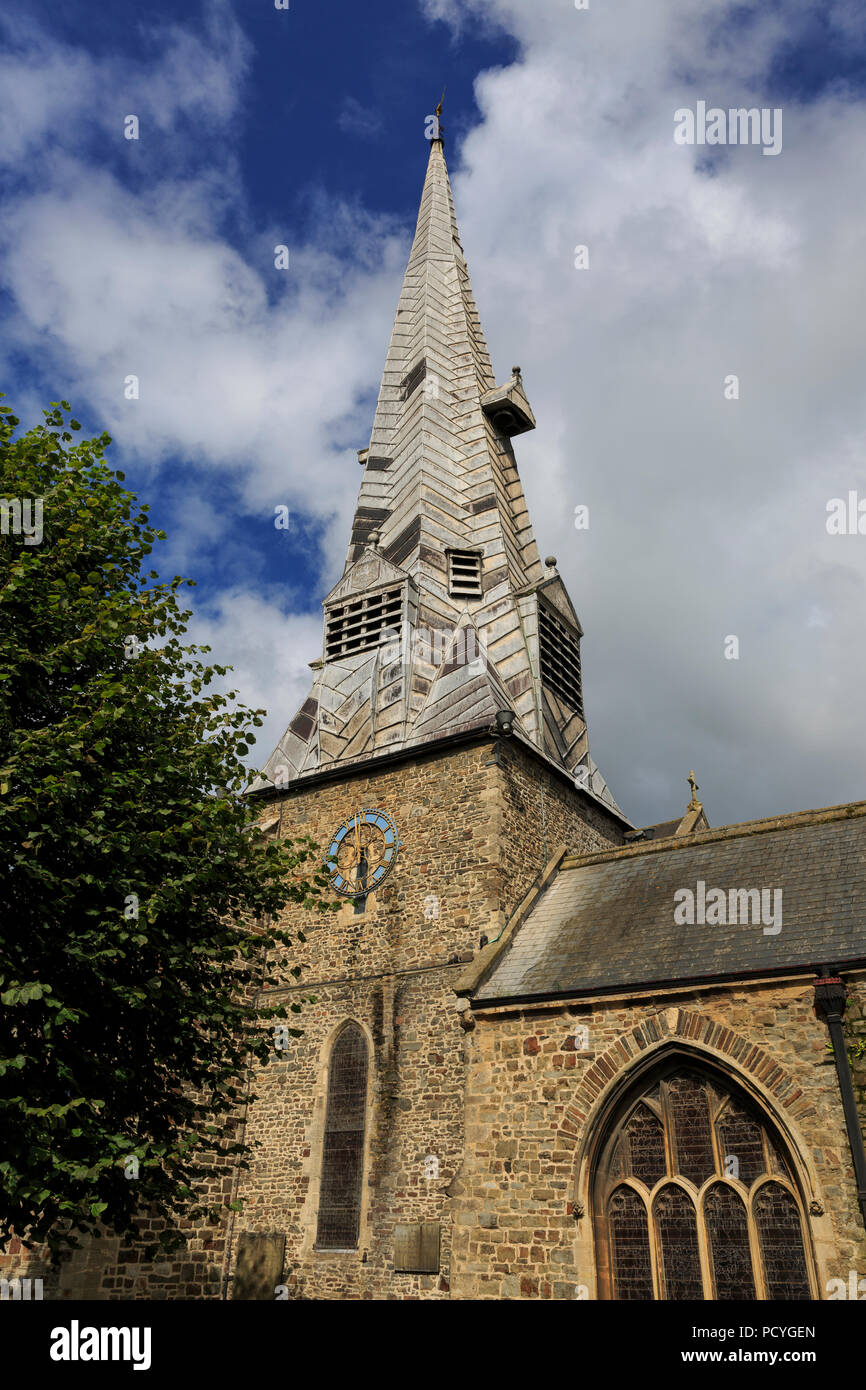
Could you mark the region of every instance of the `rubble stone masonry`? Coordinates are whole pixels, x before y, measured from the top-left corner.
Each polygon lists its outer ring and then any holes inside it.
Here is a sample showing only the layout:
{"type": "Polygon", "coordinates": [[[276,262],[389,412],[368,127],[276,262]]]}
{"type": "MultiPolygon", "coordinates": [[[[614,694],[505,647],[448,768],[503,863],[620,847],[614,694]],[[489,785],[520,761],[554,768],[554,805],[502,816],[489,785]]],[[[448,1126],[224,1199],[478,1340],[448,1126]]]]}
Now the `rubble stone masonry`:
{"type": "MultiPolygon", "coordinates": [[[[451,1277],[450,1188],[463,1166],[463,1108],[467,1074],[467,1035],[460,1026],[452,985],[485,936],[493,940],[559,845],[578,853],[622,842],[622,824],[514,740],[486,739],[414,755],[387,765],[343,770],[341,777],[291,789],[262,803],[263,824],[281,816],[272,833],[311,836],[324,852],[338,824],[358,808],[382,808],[395,820],[401,844],[396,867],[358,914],[352,901],[325,918],[293,907],[284,926],[304,930],[308,942],[292,950],[285,967],[303,966],[300,982],[285,974],[287,997],[314,995],[297,1020],[304,1033],[254,1074],[245,1137],[260,1147],[236,1189],[245,1209],[220,1227],[191,1233],[182,1252],[154,1266],[115,1240],[93,1242],[53,1272],[40,1253],[11,1249],[0,1256],[0,1275],[44,1277],[46,1298],[231,1298],[239,1236],[245,1231],[281,1233],[286,1237],[284,1279],[291,1297],[323,1298],[448,1297],[451,1277]],[[362,1228],[358,1251],[342,1253],[313,1250],[330,1044],[347,1019],[355,1019],[367,1034],[371,1055],[362,1228]],[[394,1274],[394,1224],[441,1220],[440,1274],[394,1274]],[[427,1157],[437,1159],[439,1178],[425,1177],[427,1157]]],[[[221,1195],[227,1208],[236,1190],[228,1172],[221,1195]]]]}
{"type": "MultiPolygon", "coordinates": [[[[484,738],[297,787],[263,801],[261,820],[272,834],[311,836],[324,852],[339,824],[357,809],[385,809],[397,825],[401,845],[395,868],[359,912],[352,901],[324,917],[292,907],[284,926],[306,932],[306,944],[291,951],[276,999],[314,995],[297,1020],[304,1033],[253,1075],[245,1138],[256,1146],[251,1168],[239,1176],[227,1168],[221,1195],[227,1213],[221,1226],[191,1233],[174,1259],[154,1266],[107,1234],[57,1269],[14,1246],[0,1257],[0,1276],[44,1277],[46,1298],[231,1298],[241,1236],[254,1231],[285,1240],[281,1281],[292,1299],[596,1299],[591,1184],[596,1122],[639,1065],[674,1055],[723,1068],[783,1134],[802,1199],[814,1296],[825,1298],[828,1280],[866,1272],[866,1245],[827,1030],[814,1013],[812,977],[691,986],[542,1004],[475,1005],[472,1028],[462,1027],[454,987],[485,936],[493,942],[561,845],[578,854],[622,843],[623,825],[514,740],[484,738]],[[361,1025],[370,1053],[360,1240],[356,1251],[317,1251],[315,1241],[330,1051],[337,1032],[348,1019],[361,1025]],[[395,1270],[395,1226],[414,1222],[440,1223],[439,1272],[405,1273],[395,1270]],[[235,1194],[243,1200],[239,1214],[227,1210],[235,1194]],[[301,964],[300,981],[286,973],[301,964]]],[[[855,1034],[866,1026],[866,980],[850,975],[848,1021],[855,1034]]],[[[861,1106],[866,1078],[862,1063],[854,1069],[861,1106]]]]}
{"type": "MultiPolygon", "coordinates": [[[[466,1165],[455,1188],[452,1296],[460,1298],[597,1298],[590,1190],[595,1123],[609,1097],[621,1089],[636,1064],[673,1054],[722,1067],[781,1128],[795,1169],[807,1222],[815,1297],[827,1298],[827,1280],[866,1272],[866,1244],[832,1055],[826,1050],[828,1031],[815,1015],[812,978],[674,991],[636,998],[600,999],[547,1008],[491,1009],[481,1014],[467,1041],[466,1165]]],[[[857,1027],[864,1015],[866,981],[849,982],[848,1016],[857,1027]]]]}

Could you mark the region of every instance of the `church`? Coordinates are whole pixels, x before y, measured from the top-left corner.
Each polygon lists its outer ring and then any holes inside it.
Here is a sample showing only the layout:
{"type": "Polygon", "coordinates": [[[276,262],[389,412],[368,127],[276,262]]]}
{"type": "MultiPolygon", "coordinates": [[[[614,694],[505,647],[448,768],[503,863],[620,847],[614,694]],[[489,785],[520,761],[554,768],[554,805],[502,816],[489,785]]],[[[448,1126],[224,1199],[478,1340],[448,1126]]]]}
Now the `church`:
{"type": "Polygon", "coordinates": [[[343,575],[324,599],[323,649],[311,654],[310,690],[250,793],[266,835],[308,835],[321,847],[340,910],[312,921],[300,908],[287,913],[285,927],[306,932],[271,999],[303,998],[299,1038],[276,1038],[273,1062],[256,1073],[243,1131],[256,1156],[229,1184],[238,1205],[217,1237],[194,1232],[176,1261],[149,1267],[99,1255],[72,1260],[58,1297],[272,1299],[820,1300],[848,1296],[866,1270],[866,1167],[862,1131],[866,1070],[853,1044],[866,1025],[866,802],[711,828],[693,773],[682,815],[650,827],[631,824],[592,757],[582,691],[580,620],[554,560],[539,554],[516,465],[513,440],[536,425],[520,367],[497,383],[472,293],[440,138],[434,138],[369,442],[359,450],[360,488],[343,575]]]}
{"type": "Polygon", "coordinates": [[[536,425],[519,366],[497,384],[473,297],[440,138],[432,140],[415,236],[387,354],[343,575],[325,599],[322,656],[312,662],[311,688],[254,789],[268,834],[308,832],[325,849],[332,884],[345,906],[310,933],[301,981],[287,987],[317,1000],[302,1011],[303,1035],[258,1078],[246,1136],[263,1147],[241,1190],[247,1201],[231,1237],[229,1296],[302,1298],[816,1300],[832,1296],[855,1269],[866,1272],[866,1168],[860,1119],[866,1078],[847,1055],[866,1000],[866,802],[711,829],[691,774],[691,796],[681,818],[639,829],[628,821],[591,756],[581,683],[581,624],[553,558],[540,558],[517,470],[513,440],[536,425]]]}

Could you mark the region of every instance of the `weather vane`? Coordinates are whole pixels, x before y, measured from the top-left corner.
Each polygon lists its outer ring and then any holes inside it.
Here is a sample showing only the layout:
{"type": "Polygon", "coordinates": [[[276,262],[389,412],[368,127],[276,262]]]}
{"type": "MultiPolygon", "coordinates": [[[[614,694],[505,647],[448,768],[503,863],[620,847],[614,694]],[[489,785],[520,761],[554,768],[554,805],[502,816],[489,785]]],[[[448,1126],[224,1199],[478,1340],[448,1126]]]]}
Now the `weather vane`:
{"type": "Polygon", "coordinates": [[[441,115],[445,92],[445,88],[443,85],[443,91],[438,104],[435,109],[435,113],[437,120],[437,138],[441,138],[444,132],[444,127],[441,123],[441,115]]]}

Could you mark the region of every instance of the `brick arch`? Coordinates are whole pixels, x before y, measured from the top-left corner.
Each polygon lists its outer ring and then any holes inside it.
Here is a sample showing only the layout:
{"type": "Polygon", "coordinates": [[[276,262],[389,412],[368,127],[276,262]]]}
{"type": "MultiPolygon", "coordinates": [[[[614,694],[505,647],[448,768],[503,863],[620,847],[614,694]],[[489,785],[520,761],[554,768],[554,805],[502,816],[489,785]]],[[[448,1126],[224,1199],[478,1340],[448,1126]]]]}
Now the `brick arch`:
{"type": "Polygon", "coordinates": [[[797,1171],[806,1208],[824,1211],[819,1196],[820,1186],[811,1153],[798,1131],[798,1121],[818,1112],[795,1079],[762,1048],[712,1018],[691,1010],[672,1007],[655,1013],[618,1038],[606,1052],[596,1058],[582,1078],[557,1130],[561,1146],[572,1151],[573,1200],[577,1211],[584,1203],[588,1190],[592,1149],[611,1107],[644,1061],[648,1067],[671,1051],[681,1051],[683,1056],[715,1063],[755,1099],[772,1125],[778,1128],[797,1171]]]}

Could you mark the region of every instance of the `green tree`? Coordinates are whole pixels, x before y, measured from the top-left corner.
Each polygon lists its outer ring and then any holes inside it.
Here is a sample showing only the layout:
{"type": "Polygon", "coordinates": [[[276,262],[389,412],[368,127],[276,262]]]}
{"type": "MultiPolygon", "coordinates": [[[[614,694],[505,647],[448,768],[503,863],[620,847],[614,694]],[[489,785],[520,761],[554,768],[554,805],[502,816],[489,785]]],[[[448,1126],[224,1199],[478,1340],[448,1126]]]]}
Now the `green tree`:
{"type": "MultiPolygon", "coordinates": [[[[17,417],[0,405],[0,817],[0,1240],[14,1233],[60,1251],[103,1225],[133,1237],[143,1208],[171,1225],[215,1213],[201,1197],[209,1178],[225,1174],[225,1154],[245,1166],[247,1147],[225,1137],[253,1058],[266,1063],[274,1048],[274,1019],[290,1019],[302,1006],[257,1006],[255,995],[274,984],[274,962],[296,939],[271,925],[290,902],[329,911],[320,857],[309,839],[267,841],[253,826],[255,811],[241,794],[250,778],[243,761],[262,717],[215,687],[230,668],[200,662],[209,648],[181,644],[190,613],[178,605],[179,576],[161,583],[157,571],[142,572],[155,541],[165,539],[104,458],[109,436],[73,442],[80,427],[63,401],[45,412],[46,423],[14,438],[17,417]],[[36,540],[37,498],[42,502],[42,536],[36,540]]],[[[176,1239],[166,1232],[159,1240],[168,1249],[176,1239]]]]}

